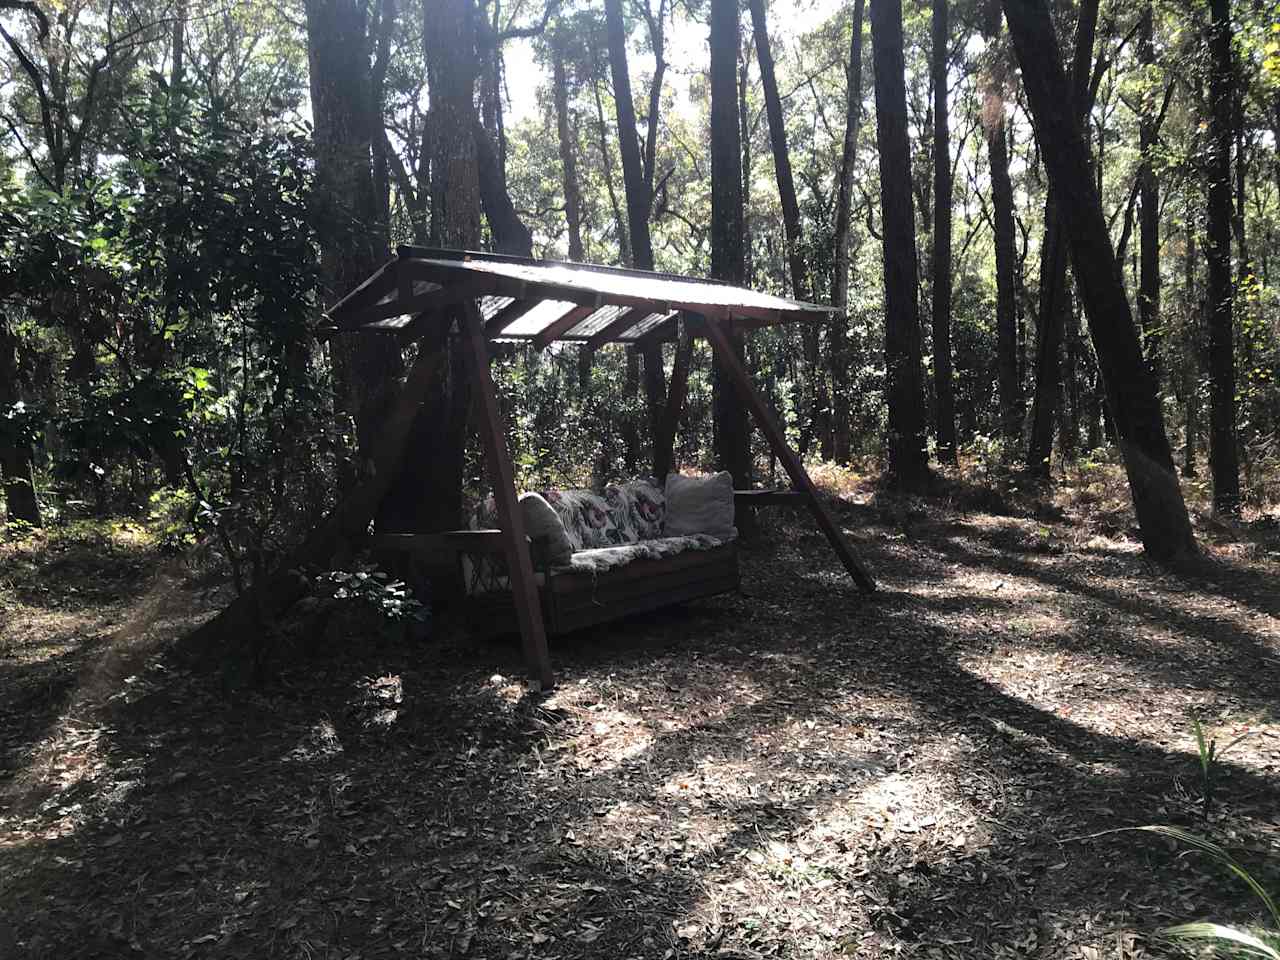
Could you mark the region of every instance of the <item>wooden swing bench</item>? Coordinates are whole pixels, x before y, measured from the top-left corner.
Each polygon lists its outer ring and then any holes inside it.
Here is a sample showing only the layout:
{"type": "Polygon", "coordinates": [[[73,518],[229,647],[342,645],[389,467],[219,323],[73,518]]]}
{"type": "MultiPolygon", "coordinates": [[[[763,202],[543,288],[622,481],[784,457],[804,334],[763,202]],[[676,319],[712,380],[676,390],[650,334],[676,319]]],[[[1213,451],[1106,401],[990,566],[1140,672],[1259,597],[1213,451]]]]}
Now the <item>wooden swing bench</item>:
{"type": "Polygon", "coordinates": [[[339,508],[326,529],[351,533],[367,525],[400,465],[410,426],[443,362],[445,333],[454,328],[463,341],[476,395],[479,427],[497,511],[497,528],[425,533],[376,532],[374,547],[407,552],[430,563],[464,554],[498,554],[505,562],[507,590],[482,599],[489,609],[476,622],[499,628],[518,626],[532,682],[548,689],[554,682],[545,637],[739,588],[738,548],[735,541],[655,559],[638,559],[601,573],[535,569],[533,545],[527,536],[489,364],[491,341],[524,341],[540,349],[567,341],[594,350],[614,342],[637,346],[681,340],[666,402],[655,436],[655,476],[666,475],[676,426],[685,400],[689,372],[687,338],[704,337],[791,479],[792,489],[735,491],[735,505],[741,509],[778,505],[807,506],[858,588],[870,594],[876,584],[821,501],[802,463],[745,370],[730,340],[735,334],[768,325],[827,320],[831,308],[788,300],[716,282],[634,270],[408,246],[329,311],[329,336],[346,333],[395,335],[424,344],[386,421],[372,477],[339,508]]]}

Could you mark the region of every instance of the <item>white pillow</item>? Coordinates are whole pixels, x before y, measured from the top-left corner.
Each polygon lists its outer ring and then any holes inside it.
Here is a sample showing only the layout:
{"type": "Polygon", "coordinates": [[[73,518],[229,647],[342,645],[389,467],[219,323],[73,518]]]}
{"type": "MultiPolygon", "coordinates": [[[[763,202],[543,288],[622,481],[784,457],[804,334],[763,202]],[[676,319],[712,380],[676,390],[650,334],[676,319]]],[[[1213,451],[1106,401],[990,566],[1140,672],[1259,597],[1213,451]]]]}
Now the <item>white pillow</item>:
{"type": "Polygon", "coordinates": [[[524,522],[526,535],[535,542],[541,541],[545,546],[547,560],[554,566],[566,565],[571,561],[573,549],[563,523],[553,507],[539,494],[531,492],[522,494],[519,498],[519,504],[524,522]]]}
{"type": "Polygon", "coordinates": [[[685,476],[673,472],[668,474],[665,487],[666,509],[664,536],[678,536],[705,534],[724,540],[735,539],[738,533],[734,525],[734,492],[732,476],[727,470],[708,476],[685,476]]]}

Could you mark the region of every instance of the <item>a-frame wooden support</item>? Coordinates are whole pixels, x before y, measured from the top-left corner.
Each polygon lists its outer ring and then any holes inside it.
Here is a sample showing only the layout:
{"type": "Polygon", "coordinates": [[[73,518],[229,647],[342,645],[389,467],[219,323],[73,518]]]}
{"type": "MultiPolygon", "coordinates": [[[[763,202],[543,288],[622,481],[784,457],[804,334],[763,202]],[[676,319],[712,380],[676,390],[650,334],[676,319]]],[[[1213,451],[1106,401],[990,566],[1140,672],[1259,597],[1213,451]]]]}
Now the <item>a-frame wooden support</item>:
{"type": "Polygon", "coordinates": [[[490,357],[482,318],[474,300],[467,300],[461,305],[460,334],[465,341],[465,354],[470,366],[477,395],[478,420],[488,474],[493,487],[500,527],[504,536],[508,572],[530,680],[547,690],[554,685],[541,606],[515,485],[513,465],[508,451],[489,363],[490,357]]]}
{"type": "Polygon", "coordinates": [[[788,473],[794,489],[804,495],[817,523],[853,580],[864,593],[873,593],[876,589],[875,581],[823,504],[799,457],[788,445],[784,433],[737,356],[720,321],[708,317],[698,330],[707,336],[716,357],[738,389],[770,446],[788,473]]]}

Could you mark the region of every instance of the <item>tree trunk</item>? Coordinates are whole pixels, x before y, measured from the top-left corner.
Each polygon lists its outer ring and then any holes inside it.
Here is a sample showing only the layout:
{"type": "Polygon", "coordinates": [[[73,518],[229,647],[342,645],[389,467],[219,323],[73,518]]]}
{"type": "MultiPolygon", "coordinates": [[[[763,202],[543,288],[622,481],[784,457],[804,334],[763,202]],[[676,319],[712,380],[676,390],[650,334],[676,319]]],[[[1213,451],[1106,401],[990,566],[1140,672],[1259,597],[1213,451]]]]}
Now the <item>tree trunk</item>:
{"type": "Polygon", "coordinates": [[[888,471],[894,486],[907,491],[923,491],[929,483],[918,304],[916,297],[918,278],[906,102],[901,0],[870,0],[881,195],[885,298],[885,358],[889,428],[888,471]]]}
{"type": "Polygon", "coordinates": [[[614,168],[611,154],[608,147],[608,130],[598,81],[594,79],[592,84],[597,111],[597,129],[603,177],[613,216],[621,263],[626,266],[634,266],[634,260],[631,250],[626,220],[618,200],[614,179],[614,168]]]}
{"type": "Polygon", "coordinates": [[[850,56],[846,68],[846,117],[839,180],[835,232],[834,275],[832,281],[832,304],[841,311],[832,320],[830,346],[833,386],[834,458],[837,462],[848,463],[851,451],[851,430],[849,401],[848,294],[850,267],[850,241],[852,230],[852,192],[862,100],[862,55],[864,0],[855,0],[852,19],[850,56]]]}
{"type": "MultiPolygon", "coordinates": [[[[423,40],[429,69],[431,145],[431,232],[434,245],[459,249],[475,249],[480,245],[481,169],[487,162],[490,181],[500,165],[485,133],[483,150],[478,143],[482,131],[474,101],[477,73],[477,14],[472,0],[440,0],[424,7],[423,40]]],[[[454,528],[462,521],[462,492],[467,421],[472,393],[463,344],[460,337],[448,346],[448,375],[434,383],[412,429],[400,471],[378,515],[377,527],[384,532],[427,532],[454,528]]]]}
{"type": "MultiPolygon", "coordinates": [[[[355,0],[306,0],[311,99],[316,156],[317,192],[324,206],[321,262],[331,304],[362,282],[387,258],[386,243],[378,228],[377,210],[371,166],[374,123],[369,114],[371,71],[365,52],[368,41],[366,5],[355,0]]],[[[378,419],[391,383],[404,367],[395,338],[354,336],[337,338],[330,345],[335,377],[338,409],[354,418],[361,461],[367,462],[378,419]]],[[[344,476],[344,486],[350,487],[356,476],[344,476]]]]}
{"type": "Polygon", "coordinates": [[[934,91],[934,200],[935,208],[932,265],[932,322],[938,458],[941,462],[954,465],[956,460],[955,408],[951,350],[952,252],[952,203],[953,199],[948,112],[949,79],[948,74],[950,40],[947,0],[932,0],[932,51],[931,68],[934,91]]]}
{"type": "MultiPolygon", "coordinates": [[[[737,0],[710,0],[710,72],[711,104],[710,157],[712,205],[711,218],[711,271],[713,278],[730,283],[741,283],[743,274],[743,218],[741,153],[736,98],[736,76],[738,56],[739,16],[737,0]]],[[[713,364],[713,400],[716,458],[721,467],[730,471],[736,488],[747,489],[751,482],[751,460],[746,406],[732,378],[717,359],[713,364]]],[[[744,350],[740,333],[731,336],[733,350],[741,357],[744,350]]],[[[746,520],[739,510],[739,522],[746,520]]]]}
{"type": "Polygon", "coordinates": [[[751,212],[752,152],[750,117],[747,94],[749,87],[749,45],[744,42],[739,63],[738,90],[738,102],[740,133],[742,148],[742,170],[744,214],[743,219],[743,249],[744,253],[743,282],[748,287],[754,286],[753,226],[751,212]]]}
{"type": "MultiPolygon", "coordinates": [[[[1028,470],[1035,476],[1047,481],[1050,475],[1055,412],[1061,398],[1060,346],[1066,321],[1075,322],[1067,281],[1068,247],[1054,189],[1051,184],[1046,192],[1044,235],[1041,250],[1039,317],[1040,322],[1036,359],[1036,376],[1027,459],[1028,470]]],[[[1088,136],[1085,121],[1092,104],[1091,77],[1099,0],[1083,0],[1078,14],[1072,68],[1072,106],[1087,144],[1088,136]]],[[[1073,366],[1067,376],[1078,401],[1078,391],[1073,382],[1073,366]]],[[[1073,354],[1077,343],[1068,339],[1068,351],[1073,354]]],[[[1064,452],[1075,442],[1064,440],[1064,452]]]]}
{"type": "MultiPolygon", "coordinates": [[[[803,248],[802,223],[790,160],[785,123],[768,35],[764,0],[748,0],[767,116],[776,179],[782,210],[787,259],[794,298],[802,300],[810,300],[810,284],[803,248]]],[[[806,368],[801,407],[805,413],[800,417],[799,448],[802,456],[808,453],[822,406],[819,385],[822,378],[819,362],[819,342],[818,327],[811,323],[800,327],[806,368]]]]}
{"type": "Polygon", "coordinates": [[[1005,14],[1016,51],[1042,157],[1061,204],[1064,227],[1071,246],[1075,276],[1086,312],[1146,551],[1152,558],[1163,562],[1195,550],[1195,542],[1183,497],[1173,467],[1172,456],[1156,391],[1146,368],[1096,187],[1090,173],[1090,156],[1071,105],[1071,97],[1048,9],[1043,0],[1003,0],[1005,14]]]}
{"type": "Polygon", "coordinates": [[[1147,0],[1140,16],[1138,52],[1139,63],[1149,71],[1144,79],[1144,93],[1139,124],[1140,128],[1141,165],[1139,173],[1140,233],[1140,271],[1137,301],[1147,363],[1158,391],[1160,387],[1162,368],[1160,353],[1161,331],[1160,311],[1159,218],[1159,186],[1153,163],[1153,153],[1157,146],[1156,133],[1157,115],[1151,89],[1150,72],[1155,63],[1153,40],[1153,13],[1151,0],[1147,0]]]}
{"type": "Polygon", "coordinates": [[[1196,246],[1193,222],[1188,209],[1185,232],[1184,271],[1184,315],[1183,386],[1185,417],[1182,477],[1193,478],[1197,475],[1196,464],[1196,436],[1198,419],[1201,346],[1201,314],[1195,281],[1196,246]]]}
{"type": "Polygon", "coordinates": [[[568,259],[576,262],[585,260],[581,232],[580,193],[577,172],[575,139],[571,132],[568,102],[568,86],[563,56],[556,50],[553,61],[553,89],[562,173],[562,181],[565,200],[565,212],[568,235],[568,259]]]}
{"type": "MultiPolygon", "coordinates": [[[[494,248],[500,253],[528,258],[532,256],[532,235],[520,218],[508,193],[505,174],[500,156],[483,125],[473,120],[476,177],[481,205],[492,234],[494,248]]],[[[479,244],[479,233],[470,243],[479,244]]]]}
{"type": "Polygon", "coordinates": [[[7,317],[0,313],[0,477],[3,481],[7,521],[23,521],[39,527],[41,519],[37,497],[35,492],[31,448],[24,439],[10,434],[11,424],[6,418],[19,398],[17,379],[16,338],[9,329],[7,317]]]}
{"type": "Polygon", "coordinates": [[[1208,303],[1210,406],[1209,455],[1215,512],[1230,517],[1238,516],[1240,504],[1239,472],[1236,445],[1235,380],[1231,249],[1232,189],[1230,175],[1230,155],[1234,107],[1230,7],[1229,0],[1212,0],[1208,43],[1211,56],[1209,146],[1206,168],[1208,182],[1207,241],[1207,295],[1208,303]]]}
{"type": "Polygon", "coordinates": [[[1010,180],[1006,122],[1003,101],[998,94],[989,93],[984,110],[986,119],[993,213],[995,225],[995,248],[997,295],[997,364],[1001,434],[1007,444],[1017,444],[1021,434],[1021,393],[1018,369],[1017,314],[1015,279],[1016,256],[1012,185],[1010,180]]]}
{"type": "MultiPolygon", "coordinates": [[[[630,243],[634,266],[643,270],[654,270],[654,263],[649,223],[653,184],[646,178],[635,115],[626,50],[626,36],[621,9],[621,0],[605,0],[606,26],[618,127],[619,145],[623,169],[630,243]]],[[[641,348],[644,361],[644,385],[651,442],[656,442],[657,431],[665,401],[665,390],[660,343],[650,343],[641,348]]],[[[656,116],[649,118],[651,129],[656,123],[656,116]]]]}

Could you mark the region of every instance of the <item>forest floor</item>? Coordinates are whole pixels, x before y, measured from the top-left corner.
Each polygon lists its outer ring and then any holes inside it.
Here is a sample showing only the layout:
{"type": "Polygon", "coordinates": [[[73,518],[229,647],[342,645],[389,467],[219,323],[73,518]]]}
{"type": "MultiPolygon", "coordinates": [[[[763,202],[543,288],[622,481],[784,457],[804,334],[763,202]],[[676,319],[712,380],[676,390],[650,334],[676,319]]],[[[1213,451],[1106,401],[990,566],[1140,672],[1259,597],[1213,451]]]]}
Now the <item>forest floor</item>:
{"type": "Polygon", "coordinates": [[[553,642],[559,686],[547,695],[526,692],[515,642],[471,643],[446,620],[426,642],[327,636],[314,656],[247,690],[226,694],[222,677],[184,671],[169,654],[174,641],[219,600],[137,524],[86,522],[0,544],[0,956],[385,958],[968,957],[1123,958],[1162,954],[1155,929],[1192,918],[1248,923],[1257,913],[1245,890],[1212,864],[1149,834],[1099,832],[1151,822],[1181,825],[1227,844],[1275,890],[1280,873],[1280,526],[1273,515],[1232,527],[1197,521],[1205,557],[1179,573],[1150,567],[1132,536],[1116,470],[1097,467],[1041,502],[1006,479],[948,483],[946,496],[908,501],[886,496],[861,477],[823,471],[836,512],[882,583],[879,597],[860,597],[806,518],[772,515],[744,555],[743,592],[553,642]],[[1248,733],[1217,765],[1214,809],[1205,817],[1192,714],[1220,744],[1248,733]]]}

